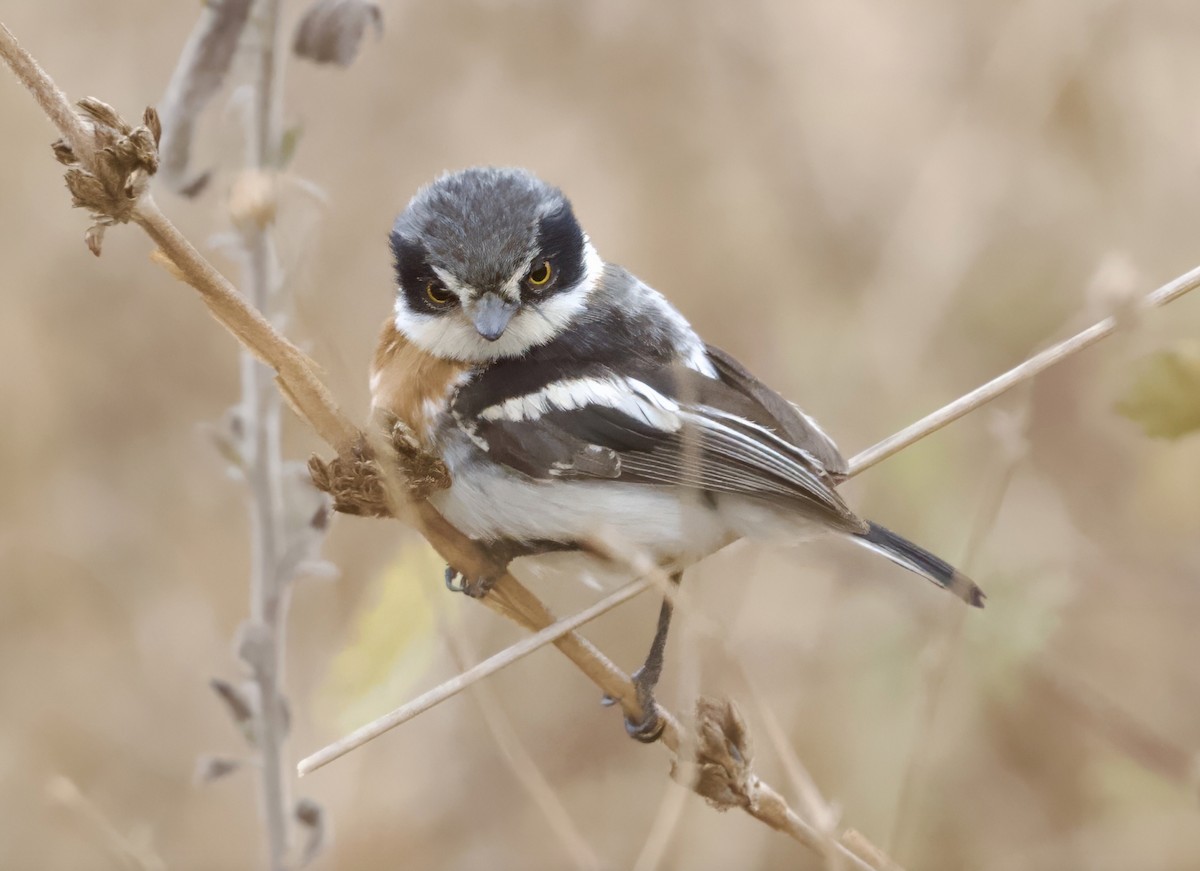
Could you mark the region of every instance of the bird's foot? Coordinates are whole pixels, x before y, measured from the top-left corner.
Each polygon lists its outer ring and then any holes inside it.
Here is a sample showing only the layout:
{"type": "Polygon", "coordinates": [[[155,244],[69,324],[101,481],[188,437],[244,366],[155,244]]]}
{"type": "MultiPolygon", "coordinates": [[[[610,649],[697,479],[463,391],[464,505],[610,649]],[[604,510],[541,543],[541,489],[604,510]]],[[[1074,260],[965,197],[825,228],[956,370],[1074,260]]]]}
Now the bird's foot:
{"type": "MultiPolygon", "coordinates": [[[[658,706],[654,696],[654,690],[658,678],[657,674],[647,675],[644,668],[639,668],[631,677],[643,715],[640,720],[634,720],[626,714],[624,718],[625,730],[630,737],[639,742],[649,744],[658,741],[666,725],[658,713],[658,706]]],[[[616,704],[617,700],[606,693],[601,700],[601,704],[607,707],[616,704]]]]}
{"type": "Polygon", "coordinates": [[[445,570],[444,578],[447,589],[452,592],[462,593],[472,598],[482,598],[488,594],[496,582],[495,578],[483,578],[469,579],[460,571],[448,565],[445,570]]]}

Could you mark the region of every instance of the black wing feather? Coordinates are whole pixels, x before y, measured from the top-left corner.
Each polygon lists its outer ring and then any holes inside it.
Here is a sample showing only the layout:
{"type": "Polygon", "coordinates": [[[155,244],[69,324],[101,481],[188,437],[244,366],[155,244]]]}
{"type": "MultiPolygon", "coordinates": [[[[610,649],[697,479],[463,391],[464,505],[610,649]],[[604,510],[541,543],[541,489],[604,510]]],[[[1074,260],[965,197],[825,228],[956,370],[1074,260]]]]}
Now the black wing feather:
{"type": "Polygon", "coordinates": [[[865,524],[850,511],[833,488],[837,481],[811,446],[828,455],[822,439],[786,402],[756,382],[756,394],[748,394],[745,370],[722,366],[717,371],[736,373],[738,377],[714,379],[693,371],[663,365],[656,371],[639,373],[643,384],[653,384],[659,393],[679,404],[674,429],[662,428],[618,408],[592,403],[578,408],[549,410],[533,419],[514,420],[477,418],[477,435],[487,444],[490,458],[530,477],[541,479],[603,479],[634,483],[688,487],[712,493],[729,493],[774,502],[855,533],[866,529],[865,524]],[[793,433],[804,436],[802,446],[792,441],[793,433]],[[775,395],[771,409],[763,400],[775,395]]]}
{"type": "Polygon", "coordinates": [[[757,379],[738,361],[722,349],[712,345],[706,345],[707,356],[716,368],[722,382],[737,390],[761,409],[762,417],[751,417],[783,435],[791,444],[812,454],[829,474],[840,481],[845,478],[848,468],[846,461],[832,440],[811,423],[795,405],[757,379]]]}

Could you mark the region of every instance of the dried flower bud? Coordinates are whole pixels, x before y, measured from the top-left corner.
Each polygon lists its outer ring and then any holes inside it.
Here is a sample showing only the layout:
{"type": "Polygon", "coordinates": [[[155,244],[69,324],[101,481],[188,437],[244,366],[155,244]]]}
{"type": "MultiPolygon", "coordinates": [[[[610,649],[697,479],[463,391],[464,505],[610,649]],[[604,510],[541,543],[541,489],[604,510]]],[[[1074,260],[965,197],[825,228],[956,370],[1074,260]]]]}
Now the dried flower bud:
{"type": "Polygon", "coordinates": [[[364,0],[316,0],[304,15],[296,29],[292,50],[298,56],[319,63],[334,63],[343,67],[349,66],[357,56],[364,33],[369,24],[379,36],[382,32],[382,13],[378,4],[364,0]]]}
{"type": "Polygon", "coordinates": [[[259,170],[246,170],[236,177],[230,190],[229,207],[231,218],[235,226],[243,232],[264,229],[274,221],[277,209],[277,177],[272,173],[259,170]]]}
{"type": "Polygon", "coordinates": [[[78,162],[77,158],[71,146],[63,139],[57,139],[51,146],[57,161],[66,166],[70,166],[78,162]]]}

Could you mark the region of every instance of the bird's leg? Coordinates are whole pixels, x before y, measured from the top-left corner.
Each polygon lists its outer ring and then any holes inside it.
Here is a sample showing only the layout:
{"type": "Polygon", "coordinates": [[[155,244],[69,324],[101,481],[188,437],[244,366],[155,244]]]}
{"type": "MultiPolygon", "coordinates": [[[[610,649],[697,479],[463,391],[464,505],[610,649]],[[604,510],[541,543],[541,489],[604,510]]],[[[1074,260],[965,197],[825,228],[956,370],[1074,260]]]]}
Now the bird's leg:
{"type": "MultiPolygon", "coordinates": [[[[631,675],[639,705],[643,713],[642,719],[636,722],[625,716],[625,727],[628,735],[641,743],[653,743],[662,735],[663,723],[657,714],[657,704],[654,693],[662,672],[669,628],[673,612],[671,597],[667,594],[662,601],[656,631],[644,664],[631,675]]],[[[677,587],[682,577],[682,572],[675,572],[670,577],[672,584],[677,587]]],[[[606,699],[606,703],[611,704],[612,699],[606,699]]]]}

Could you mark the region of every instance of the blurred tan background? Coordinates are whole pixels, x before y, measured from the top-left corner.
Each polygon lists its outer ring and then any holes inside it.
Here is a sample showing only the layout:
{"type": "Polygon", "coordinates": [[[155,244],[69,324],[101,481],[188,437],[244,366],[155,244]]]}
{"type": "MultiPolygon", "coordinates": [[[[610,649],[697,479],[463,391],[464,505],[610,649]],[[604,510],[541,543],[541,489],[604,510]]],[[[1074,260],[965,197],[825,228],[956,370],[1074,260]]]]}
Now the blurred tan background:
{"type": "MultiPolygon", "coordinates": [[[[850,455],[1200,261],[1200,5],[1178,2],[880,0],[659,3],[416,0],[385,6],[386,31],[347,72],[288,62],[285,122],[303,126],[293,170],[328,193],[323,209],[298,194],[284,204],[283,245],[298,303],[289,332],[309,349],[352,414],[365,413],[367,361],[391,295],[386,230],[415,188],[444,169],[479,163],[524,164],[565,188],[600,251],[668,294],[704,334],[810,410],[850,455]]],[[[679,710],[682,659],[695,663],[704,690],[739,699],[757,737],[761,775],[795,796],[741,670],[748,672],[828,800],[908,869],[1198,869],[1200,852],[1194,754],[1200,747],[1200,440],[1154,441],[1114,411],[1138,358],[1197,335],[1200,295],[1134,321],[1123,333],[852,481],[847,495],[864,512],[966,566],[991,597],[978,613],[883,561],[830,544],[789,551],[744,547],[706,562],[689,580],[702,612],[723,625],[726,644],[676,643],[662,698],[679,710]]],[[[201,431],[238,397],[236,347],[189,292],[148,261],[149,242],[135,228],[111,231],[99,262],[90,256],[48,147],[53,130],[9,76],[0,77],[2,129],[0,442],[0,869],[123,869],[107,827],[173,869],[243,869],[262,865],[252,771],[198,787],[192,773],[199,754],[243,751],[206,681],[239,675],[229,640],[246,610],[248,546],[244,496],[201,431]]],[[[336,837],[317,868],[572,868],[571,856],[507,764],[475,699],[462,695],[297,785],[331,815],[336,837]]],[[[443,591],[438,564],[395,524],[339,517],[325,552],[343,576],[297,589],[288,644],[293,760],[456,672],[441,626],[463,633],[480,658],[521,637],[498,617],[443,591]]],[[[633,744],[590,685],[554,651],[543,651],[490,681],[504,712],[602,868],[632,867],[673,790],[662,751],[633,744]]],[[[0,15],[71,96],[98,95],[131,116],[160,97],[199,4],[48,0],[8,4],[0,15]]],[[[823,868],[820,859],[740,813],[718,814],[686,795],[660,868],[823,868]]],[[[198,202],[161,194],[167,212],[198,242],[220,231],[239,127],[224,93],[206,113],[196,163],[223,171],[198,202]]],[[[642,658],[658,605],[647,596],[588,627],[586,634],[627,669],[642,658]]],[[[561,614],[593,601],[597,592],[563,579],[533,582],[561,614]]],[[[319,445],[289,419],[289,453],[301,458],[319,445]]],[[[288,27],[303,4],[284,3],[288,27]]]]}

